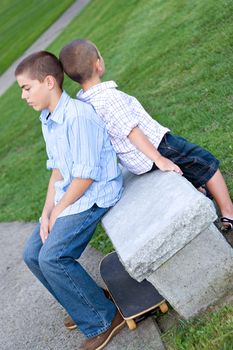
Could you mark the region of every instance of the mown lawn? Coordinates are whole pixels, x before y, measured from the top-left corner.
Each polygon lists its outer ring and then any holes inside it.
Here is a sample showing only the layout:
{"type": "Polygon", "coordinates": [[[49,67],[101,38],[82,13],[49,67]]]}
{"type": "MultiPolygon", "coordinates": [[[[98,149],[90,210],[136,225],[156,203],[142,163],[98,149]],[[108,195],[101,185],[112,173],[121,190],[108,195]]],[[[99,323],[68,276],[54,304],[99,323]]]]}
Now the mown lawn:
{"type": "MultiPolygon", "coordinates": [[[[142,0],[93,0],[50,47],[49,49],[57,54],[63,45],[77,37],[87,37],[96,43],[105,59],[107,70],[105,79],[115,79],[122,90],[134,95],[140,100],[151,115],[174,132],[212,151],[221,160],[221,168],[233,198],[233,141],[232,123],[233,103],[232,45],[233,39],[233,2],[229,0],[196,0],[192,1],[180,0],[142,0]]],[[[0,136],[0,160],[1,172],[0,203],[1,207],[0,220],[4,221],[15,220],[36,220],[40,215],[49,176],[45,168],[46,156],[37,113],[29,109],[20,99],[20,89],[15,85],[0,99],[1,107],[0,136]]],[[[217,313],[217,320],[214,324],[215,314],[190,323],[183,322],[179,328],[164,336],[164,341],[169,345],[169,349],[230,350],[233,342],[232,328],[233,316],[233,305],[217,313]]],[[[111,250],[111,244],[106,240],[102,229],[98,228],[95,238],[92,243],[104,252],[111,250]]],[[[78,86],[66,79],[64,88],[74,97],[78,86]]]]}
{"type": "MultiPolygon", "coordinates": [[[[106,61],[107,71],[105,79],[115,79],[123,90],[138,97],[148,111],[163,124],[169,127],[173,132],[181,135],[213,152],[221,161],[221,168],[233,196],[232,125],[233,97],[232,91],[233,81],[232,72],[233,2],[224,0],[216,2],[214,0],[186,2],[180,0],[176,2],[153,0],[143,1],[129,0],[126,7],[125,1],[103,0],[94,1],[67,27],[63,33],[49,48],[55,53],[59,53],[60,48],[75,37],[87,37],[94,41],[100,49],[106,61]]],[[[1,207],[0,220],[34,220],[39,216],[49,175],[45,169],[45,161],[46,157],[37,113],[30,109],[20,99],[20,91],[16,84],[0,98],[1,108],[0,135],[1,193],[0,200],[1,207]]],[[[79,86],[66,79],[65,88],[74,96],[79,86]]]]}
{"type": "Polygon", "coordinates": [[[34,42],[75,0],[65,0],[61,1],[51,0],[42,0],[38,1],[34,0],[2,0],[0,8],[0,39],[1,45],[0,68],[0,74],[1,74],[34,42]]]}
{"type": "Polygon", "coordinates": [[[163,335],[162,338],[166,345],[168,350],[233,350],[233,302],[229,305],[227,305],[217,312],[216,311],[188,322],[180,321],[178,325],[163,335]]]}

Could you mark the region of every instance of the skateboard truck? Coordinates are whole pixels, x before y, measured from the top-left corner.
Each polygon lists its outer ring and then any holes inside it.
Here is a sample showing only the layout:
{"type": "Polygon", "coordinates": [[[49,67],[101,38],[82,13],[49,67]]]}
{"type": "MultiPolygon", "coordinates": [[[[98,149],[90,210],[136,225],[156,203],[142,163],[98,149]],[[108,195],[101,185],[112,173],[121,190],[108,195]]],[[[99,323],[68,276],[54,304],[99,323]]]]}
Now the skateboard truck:
{"type": "Polygon", "coordinates": [[[130,330],[136,329],[137,323],[154,314],[159,310],[163,313],[168,312],[168,307],[165,300],[158,292],[153,285],[146,280],[138,282],[129,275],[119,260],[116,252],[112,252],[103,258],[100,264],[100,274],[116,306],[125,320],[130,330]]]}

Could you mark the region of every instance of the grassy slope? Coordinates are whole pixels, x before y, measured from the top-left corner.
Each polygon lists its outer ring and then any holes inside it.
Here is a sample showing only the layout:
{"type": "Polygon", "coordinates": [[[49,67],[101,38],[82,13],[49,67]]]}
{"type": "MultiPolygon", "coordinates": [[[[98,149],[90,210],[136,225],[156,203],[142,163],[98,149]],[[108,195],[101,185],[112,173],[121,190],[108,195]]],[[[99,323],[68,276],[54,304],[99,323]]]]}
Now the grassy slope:
{"type": "MultiPolygon", "coordinates": [[[[179,0],[175,5],[173,1],[150,0],[142,2],[134,0],[129,0],[126,7],[123,0],[117,2],[102,0],[92,2],[55,42],[50,48],[55,54],[67,42],[76,37],[87,37],[96,42],[105,58],[107,69],[106,79],[114,79],[119,82],[120,88],[138,97],[149,112],[163,124],[168,126],[175,132],[209,149],[221,160],[221,166],[232,195],[233,191],[232,132],[232,92],[231,55],[233,2],[224,0],[217,2],[213,0],[188,2],[179,0]]],[[[1,99],[0,153],[1,157],[1,220],[12,220],[16,219],[33,220],[39,215],[48,176],[44,163],[46,157],[37,114],[28,108],[20,100],[20,90],[14,85],[1,99]]],[[[66,80],[65,88],[74,96],[78,87],[66,80]]]]}
{"type": "MultiPolygon", "coordinates": [[[[233,30],[232,26],[233,2],[226,0],[187,1],[159,0],[128,0],[126,5],[125,0],[94,0],[70,26],[69,26],[50,48],[56,54],[65,43],[77,37],[87,37],[96,42],[104,56],[108,71],[105,78],[117,80],[121,89],[138,97],[149,112],[163,124],[168,126],[175,132],[209,149],[221,160],[221,167],[233,196],[232,129],[232,118],[233,100],[232,89],[233,83],[231,66],[233,30]]],[[[36,220],[40,214],[49,174],[45,170],[45,153],[37,114],[28,108],[19,100],[20,90],[14,85],[1,99],[0,152],[1,178],[0,199],[1,211],[0,220],[36,220]]],[[[211,316],[207,320],[203,318],[193,326],[183,322],[178,330],[174,330],[171,336],[166,335],[165,339],[170,345],[170,349],[221,349],[230,350],[229,344],[233,341],[232,332],[233,306],[229,306],[218,318],[211,316]],[[209,325],[211,330],[218,329],[219,333],[207,333],[209,325]],[[194,335],[196,344],[191,346],[194,335]]],[[[103,252],[111,249],[104,239],[94,241],[103,252]]],[[[78,86],[66,80],[65,88],[74,96],[78,86]]],[[[103,233],[99,228],[98,235],[102,237],[103,233]]]]}
{"type": "Polygon", "coordinates": [[[61,1],[53,0],[39,0],[41,1],[33,0],[2,0],[0,8],[0,39],[1,45],[0,68],[0,75],[8,67],[44,32],[63,12],[74,0],[65,0],[61,1]]]}
{"type": "Polygon", "coordinates": [[[233,305],[229,305],[222,308],[220,311],[207,314],[201,317],[188,322],[186,321],[180,321],[179,325],[172,329],[162,336],[162,338],[165,342],[168,350],[233,350],[233,305]]]}

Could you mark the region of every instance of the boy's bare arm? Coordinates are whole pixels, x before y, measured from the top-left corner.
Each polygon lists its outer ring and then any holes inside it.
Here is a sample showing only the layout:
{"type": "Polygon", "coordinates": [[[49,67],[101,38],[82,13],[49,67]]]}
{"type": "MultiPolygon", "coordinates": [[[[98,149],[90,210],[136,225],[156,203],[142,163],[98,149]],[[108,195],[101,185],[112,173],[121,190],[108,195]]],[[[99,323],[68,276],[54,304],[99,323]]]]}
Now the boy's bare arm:
{"type": "Polygon", "coordinates": [[[178,173],[183,174],[180,168],[174,163],[170,160],[162,156],[159,152],[149,140],[147,137],[140,128],[136,127],[129,133],[128,137],[131,143],[134,144],[137,149],[143,153],[150,159],[154,162],[159,169],[163,171],[174,171],[178,173]]]}
{"type": "Polygon", "coordinates": [[[69,206],[82,197],[82,196],[89,187],[93,182],[95,180],[88,178],[89,179],[74,178],[66,192],[62,198],[57,204],[57,205],[53,207],[50,217],[49,224],[49,230],[50,232],[59,214],[69,206]]]}

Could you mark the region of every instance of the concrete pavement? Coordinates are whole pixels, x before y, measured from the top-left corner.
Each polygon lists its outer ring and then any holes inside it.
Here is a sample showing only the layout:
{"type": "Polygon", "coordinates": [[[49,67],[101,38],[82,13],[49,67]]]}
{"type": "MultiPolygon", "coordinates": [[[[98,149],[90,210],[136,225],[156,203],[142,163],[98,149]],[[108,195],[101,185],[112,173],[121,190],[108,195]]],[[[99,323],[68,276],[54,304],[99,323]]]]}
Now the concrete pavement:
{"type": "MultiPolygon", "coordinates": [[[[0,243],[1,247],[0,262],[0,304],[1,308],[0,319],[0,350],[77,350],[84,337],[78,330],[70,331],[66,330],[63,325],[63,320],[66,314],[62,307],[57,303],[47,291],[35,278],[23,263],[21,255],[25,241],[35,227],[35,223],[11,222],[13,223],[0,223],[0,243]]],[[[150,318],[140,323],[135,331],[130,331],[125,327],[112,341],[105,349],[110,350],[164,350],[157,326],[153,318],[150,318]]],[[[103,286],[103,284],[98,269],[99,263],[103,256],[93,248],[88,247],[82,257],[81,262],[97,282],[103,286]]]]}

